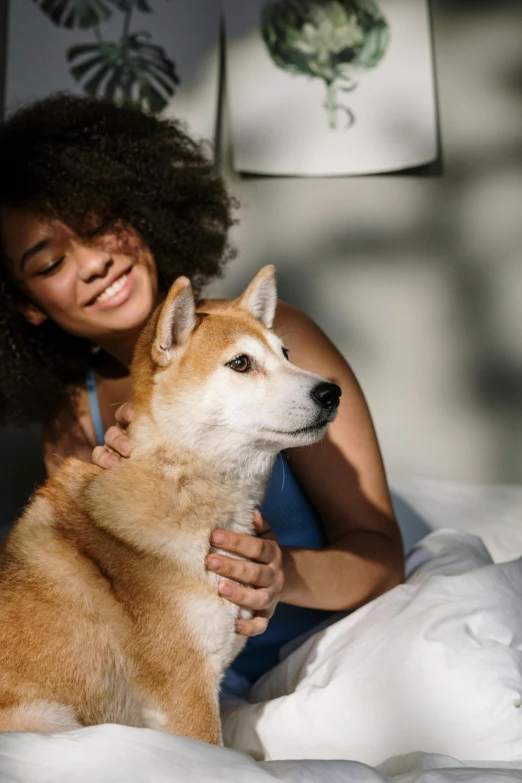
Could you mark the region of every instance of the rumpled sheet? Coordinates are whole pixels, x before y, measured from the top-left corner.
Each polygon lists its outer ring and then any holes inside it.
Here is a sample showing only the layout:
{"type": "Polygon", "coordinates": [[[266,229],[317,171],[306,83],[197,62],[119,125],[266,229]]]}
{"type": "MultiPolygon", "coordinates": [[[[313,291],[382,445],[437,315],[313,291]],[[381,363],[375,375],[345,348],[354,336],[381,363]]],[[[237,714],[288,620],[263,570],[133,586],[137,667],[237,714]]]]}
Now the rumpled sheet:
{"type": "Polygon", "coordinates": [[[107,724],[59,735],[0,734],[0,783],[522,783],[522,489],[494,496],[505,503],[487,503],[488,493],[481,502],[471,488],[459,493],[458,484],[436,493],[436,482],[431,482],[424,493],[422,484],[402,484],[399,491],[415,519],[409,533],[418,542],[408,557],[408,581],[305,642],[253,688],[252,698],[258,703],[239,704],[225,718],[226,742],[233,742],[235,749],[212,746],[154,731],[107,724]],[[495,564],[480,539],[463,530],[488,533],[495,544],[495,564]],[[452,513],[461,531],[444,530],[419,538],[444,523],[452,524],[452,513]],[[495,533],[495,520],[509,533],[508,540],[495,533]],[[484,524],[484,501],[490,514],[490,526],[484,524]]]}
{"type": "Polygon", "coordinates": [[[468,533],[442,529],[425,537],[412,551],[407,560],[408,581],[310,638],[254,686],[247,701],[224,710],[224,733],[226,745],[249,753],[259,760],[300,759],[305,754],[313,759],[352,759],[374,766],[395,755],[423,751],[464,759],[514,761],[522,757],[522,559],[495,564],[480,539],[468,533]]]}
{"type": "Polygon", "coordinates": [[[256,762],[246,754],[151,730],[112,725],[104,725],[60,735],[48,736],[32,734],[0,734],[0,783],[268,783],[276,781],[284,783],[409,783],[517,783],[522,780],[522,762],[468,763],[440,755],[421,753],[391,759],[376,768],[354,761],[315,760],[256,762]]]}

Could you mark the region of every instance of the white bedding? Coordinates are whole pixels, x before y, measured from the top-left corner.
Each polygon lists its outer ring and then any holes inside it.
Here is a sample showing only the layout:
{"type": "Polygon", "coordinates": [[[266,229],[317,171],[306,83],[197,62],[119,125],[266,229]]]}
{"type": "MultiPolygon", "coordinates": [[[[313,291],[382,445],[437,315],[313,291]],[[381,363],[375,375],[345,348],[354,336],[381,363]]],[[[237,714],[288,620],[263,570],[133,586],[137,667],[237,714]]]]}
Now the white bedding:
{"type": "Polygon", "coordinates": [[[482,539],[494,562],[501,562],[522,556],[522,485],[482,485],[417,478],[413,479],[396,479],[391,481],[392,496],[396,513],[403,535],[406,551],[429,532],[436,529],[447,528],[473,533],[482,539]]]}
{"type": "Polygon", "coordinates": [[[283,761],[257,762],[245,754],[154,731],[113,725],[104,725],[50,737],[31,734],[0,735],[0,783],[272,783],[413,783],[515,783],[522,780],[522,763],[468,764],[452,758],[435,754],[417,753],[407,757],[396,757],[375,768],[353,761],[283,761]]]}
{"type": "Polygon", "coordinates": [[[218,748],[158,732],[119,726],[100,726],[60,735],[0,734],[0,783],[126,783],[176,781],[247,783],[270,781],[296,782],[425,783],[476,781],[480,783],[522,781],[522,560],[508,561],[522,555],[522,488],[480,487],[434,482],[395,482],[395,503],[408,546],[423,538],[407,560],[411,574],[407,583],[386,594],[307,641],[253,688],[251,702],[229,710],[224,722],[226,740],[239,750],[218,748]],[[459,530],[441,530],[424,538],[426,531],[448,525],[459,530]],[[483,544],[470,530],[480,534],[492,551],[494,562],[483,544]],[[248,750],[259,760],[239,751],[248,750]]]}
{"type": "Polygon", "coordinates": [[[442,529],[425,537],[408,558],[408,570],[416,568],[405,583],[310,638],[253,687],[248,702],[225,711],[225,743],[262,759],[302,758],[304,747],[308,756],[317,759],[354,759],[375,766],[390,756],[422,750],[470,760],[482,759],[512,761],[522,757],[522,560],[494,564],[480,539],[468,533],[442,529]]]}

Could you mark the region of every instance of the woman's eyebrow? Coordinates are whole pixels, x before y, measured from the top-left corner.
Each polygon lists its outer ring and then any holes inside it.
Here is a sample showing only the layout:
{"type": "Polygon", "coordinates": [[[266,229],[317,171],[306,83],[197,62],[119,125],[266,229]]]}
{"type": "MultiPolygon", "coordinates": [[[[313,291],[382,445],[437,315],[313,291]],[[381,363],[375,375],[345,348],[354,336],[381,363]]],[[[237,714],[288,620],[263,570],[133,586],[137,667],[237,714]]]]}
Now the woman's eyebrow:
{"type": "Polygon", "coordinates": [[[39,241],[34,245],[23,253],[20,263],[20,269],[22,270],[29,259],[40,252],[47,247],[51,242],[51,238],[46,238],[39,241]]]}

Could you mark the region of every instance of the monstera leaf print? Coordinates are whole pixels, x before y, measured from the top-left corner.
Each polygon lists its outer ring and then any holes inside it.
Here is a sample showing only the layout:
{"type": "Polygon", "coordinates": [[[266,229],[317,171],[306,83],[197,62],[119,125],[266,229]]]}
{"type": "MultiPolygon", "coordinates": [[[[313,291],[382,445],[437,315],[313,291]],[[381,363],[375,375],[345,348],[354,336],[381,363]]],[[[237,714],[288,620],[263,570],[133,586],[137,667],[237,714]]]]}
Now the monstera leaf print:
{"type": "Polygon", "coordinates": [[[143,110],[153,113],[161,112],[175,92],[175,88],[180,82],[175,65],[169,58],[163,48],[151,42],[147,31],[130,32],[131,20],[134,11],[149,14],[153,12],[151,0],[32,0],[37,6],[55,25],[69,29],[80,28],[92,28],[97,41],[73,46],[67,51],[67,60],[70,66],[70,73],[87,94],[118,102],[138,104],[143,110]],[[113,41],[104,39],[100,25],[111,17],[115,12],[120,14],[122,29],[119,40],[113,41]]]}
{"type": "Polygon", "coordinates": [[[109,2],[120,10],[126,12],[131,5],[139,11],[151,13],[152,10],[147,0],[109,0],[109,2]]]}
{"type": "Polygon", "coordinates": [[[125,37],[119,42],[100,42],[71,47],[67,55],[73,77],[78,81],[89,95],[101,97],[118,102],[139,104],[144,110],[154,113],[160,112],[174,94],[179,81],[174,65],[161,47],[148,42],[150,35],[146,32],[138,32],[125,37]]]}
{"type": "Polygon", "coordinates": [[[98,25],[108,19],[112,13],[109,3],[105,0],[33,0],[34,3],[58,26],[70,29],[75,28],[79,28],[86,29],[98,25]]]}

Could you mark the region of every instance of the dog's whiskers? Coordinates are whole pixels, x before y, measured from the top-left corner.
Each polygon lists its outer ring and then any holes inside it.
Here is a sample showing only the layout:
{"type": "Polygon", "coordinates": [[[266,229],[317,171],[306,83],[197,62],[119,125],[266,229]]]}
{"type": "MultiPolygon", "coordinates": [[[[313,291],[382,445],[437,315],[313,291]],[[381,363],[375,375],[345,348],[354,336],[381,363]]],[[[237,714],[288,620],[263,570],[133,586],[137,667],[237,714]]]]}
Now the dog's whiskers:
{"type": "Polygon", "coordinates": [[[281,490],[279,491],[283,492],[284,485],[285,481],[285,460],[281,452],[276,456],[281,460],[282,466],[282,470],[283,474],[282,479],[281,490]]]}

